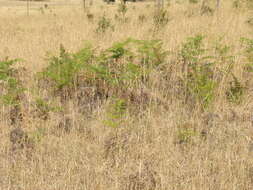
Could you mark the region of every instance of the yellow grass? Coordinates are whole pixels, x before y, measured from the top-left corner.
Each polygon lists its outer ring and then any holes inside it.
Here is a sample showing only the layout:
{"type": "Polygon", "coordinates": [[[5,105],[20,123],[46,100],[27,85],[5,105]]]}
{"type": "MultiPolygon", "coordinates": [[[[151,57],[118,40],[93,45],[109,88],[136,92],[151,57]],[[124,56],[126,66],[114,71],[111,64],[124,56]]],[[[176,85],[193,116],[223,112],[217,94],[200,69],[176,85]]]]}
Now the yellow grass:
{"type": "MultiPolygon", "coordinates": [[[[9,138],[10,131],[14,128],[10,123],[6,114],[7,107],[2,108],[0,119],[0,189],[5,190],[87,190],[196,190],[249,190],[253,189],[253,106],[252,85],[244,100],[239,106],[229,103],[222,97],[217,99],[211,114],[196,109],[192,110],[177,99],[177,94],[169,98],[166,107],[150,107],[138,118],[130,115],[126,118],[125,125],[117,129],[104,126],[105,110],[103,105],[95,111],[91,117],[85,117],[70,103],[65,115],[71,119],[73,129],[67,134],[56,128],[63,118],[56,113],[50,113],[50,119],[45,121],[29,115],[32,106],[23,108],[24,119],[21,127],[31,136],[38,136],[31,158],[27,158],[26,153],[22,152],[21,155],[13,155],[10,149],[11,145],[9,138]],[[205,140],[197,133],[192,142],[185,144],[177,143],[177,137],[180,127],[192,128],[198,132],[207,131],[207,136],[205,140]]],[[[231,54],[236,54],[234,74],[245,84],[242,65],[245,61],[240,42],[241,37],[253,38],[253,27],[245,22],[253,15],[248,9],[233,10],[231,0],[222,1],[219,13],[215,12],[213,16],[209,15],[200,16],[200,4],[176,3],[172,1],[171,6],[166,7],[169,13],[170,21],[160,32],[153,33],[153,20],[154,6],[152,2],[127,3],[128,10],[126,16],[130,18],[130,23],[120,24],[114,21],[114,16],[117,11],[118,5],[108,5],[97,0],[84,13],[80,1],[67,6],[51,5],[42,13],[41,8],[45,3],[31,3],[30,17],[26,15],[26,2],[14,2],[21,5],[17,6],[7,1],[0,1],[0,61],[7,56],[11,58],[20,58],[24,60],[20,64],[26,68],[29,74],[23,77],[28,89],[27,100],[31,104],[34,100],[34,89],[35,83],[32,78],[35,73],[40,71],[49,64],[45,61],[46,53],[57,54],[61,43],[70,52],[79,50],[83,45],[85,41],[91,42],[96,49],[104,49],[109,47],[115,42],[131,37],[138,39],[162,39],[165,49],[173,53],[168,57],[168,61],[176,64],[171,66],[174,71],[173,78],[181,74],[176,65],[177,55],[182,43],[189,37],[199,34],[204,34],[206,47],[210,47],[222,37],[221,43],[232,47],[231,54]],[[110,18],[115,25],[115,30],[99,35],[95,32],[99,18],[104,14],[110,18]],[[144,15],[147,19],[143,24],[138,21],[139,15],[144,15]],[[87,18],[87,12],[94,14],[94,19],[91,23],[87,18]]],[[[159,82],[158,76],[153,76],[154,84],[159,82]]],[[[159,96],[163,92],[152,92],[159,96]]]]}

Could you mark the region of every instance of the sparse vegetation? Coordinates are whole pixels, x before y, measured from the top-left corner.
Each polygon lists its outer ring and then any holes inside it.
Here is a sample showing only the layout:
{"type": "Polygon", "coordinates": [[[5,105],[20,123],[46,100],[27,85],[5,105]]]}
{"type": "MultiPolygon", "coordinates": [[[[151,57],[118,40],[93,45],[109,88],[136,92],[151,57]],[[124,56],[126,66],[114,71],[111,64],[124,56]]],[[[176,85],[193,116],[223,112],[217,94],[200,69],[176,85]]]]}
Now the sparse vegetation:
{"type": "Polygon", "coordinates": [[[216,5],[217,1],[182,0],[172,1],[158,11],[154,2],[131,2],[116,4],[111,1],[93,1],[93,7],[87,0],[84,11],[81,2],[72,6],[58,6],[58,1],[53,0],[44,6],[31,2],[29,16],[26,15],[26,2],[19,2],[20,6],[6,9],[0,6],[0,34],[1,38],[0,61],[0,189],[44,189],[48,190],[63,189],[153,190],[170,189],[182,190],[195,189],[238,189],[249,190],[253,189],[252,159],[253,93],[253,45],[251,20],[252,0],[232,1],[228,0],[220,1],[219,10],[216,5]]]}
{"type": "Polygon", "coordinates": [[[103,34],[107,31],[110,30],[114,30],[114,26],[111,24],[111,20],[104,15],[101,17],[100,18],[97,25],[96,32],[99,34],[103,34]]]}

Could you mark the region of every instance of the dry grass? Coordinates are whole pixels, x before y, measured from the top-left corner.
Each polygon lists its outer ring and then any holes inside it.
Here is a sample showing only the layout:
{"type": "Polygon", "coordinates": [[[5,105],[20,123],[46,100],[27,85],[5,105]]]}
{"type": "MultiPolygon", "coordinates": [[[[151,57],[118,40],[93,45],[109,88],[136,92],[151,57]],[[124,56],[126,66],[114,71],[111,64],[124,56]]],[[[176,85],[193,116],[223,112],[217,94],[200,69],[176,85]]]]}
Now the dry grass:
{"type": "MultiPolygon", "coordinates": [[[[10,141],[10,134],[14,127],[10,123],[8,113],[9,106],[2,106],[0,118],[0,189],[23,190],[80,190],[156,190],[177,190],[236,189],[249,190],[253,189],[253,130],[253,120],[252,85],[248,90],[242,103],[238,105],[229,103],[224,97],[218,97],[214,104],[213,109],[206,111],[186,105],[179,100],[176,87],[162,82],[159,74],[152,76],[154,85],[161,82],[161,91],[153,90],[154,96],[163,96],[168,106],[156,105],[151,106],[143,110],[138,110],[138,115],[127,114],[122,127],[112,128],[104,126],[106,103],[98,106],[89,117],[81,113],[69,102],[63,115],[51,111],[47,119],[35,117],[33,113],[34,91],[36,83],[32,80],[33,74],[42,70],[47,64],[45,57],[47,51],[56,54],[61,43],[70,51],[75,51],[81,48],[86,40],[90,41],[98,50],[110,47],[112,43],[131,37],[138,39],[162,39],[165,49],[171,52],[167,61],[174,64],[168,68],[172,70],[171,81],[175,81],[181,73],[179,66],[178,52],[186,38],[200,34],[205,34],[205,46],[210,47],[223,36],[222,43],[231,46],[231,54],[236,55],[234,73],[245,85],[248,75],[245,79],[242,65],[245,61],[245,57],[237,52],[242,52],[240,37],[252,38],[253,27],[245,22],[250,18],[252,13],[246,9],[234,10],[230,0],[223,2],[219,13],[200,16],[199,4],[194,5],[185,3],[177,4],[173,2],[168,8],[170,22],[161,30],[154,34],[152,17],[154,9],[152,3],[129,3],[126,16],[130,18],[130,23],[120,24],[113,20],[117,9],[117,5],[108,5],[95,1],[93,6],[88,8],[88,12],[94,14],[94,21],[89,21],[81,6],[53,6],[41,11],[40,6],[34,6],[29,17],[25,16],[25,6],[17,7],[10,9],[0,7],[1,14],[0,19],[0,60],[7,56],[11,58],[20,58],[24,60],[20,64],[26,68],[25,74],[21,77],[28,89],[26,93],[26,104],[21,109],[23,120],[17,121],[22,128],[34,141],[31,149],[28,142],[23,141],[19,151],[11,151],[16,142],[10,141]],[[115,25],[115,30],[99,35],[95,32],[99,18],[105,13],[115,25]],[[192,131],[191,140],[186,142],[180,142],[178,131],[188,130],[192,131]],[[138,20],[139,15],[144,15],[148,19],[142,23],[138,20]]],[[[38,94],[44,95],[42,89],[38,94]]],[[[221,86],[220,93],[225,90],[221,86]]]]}

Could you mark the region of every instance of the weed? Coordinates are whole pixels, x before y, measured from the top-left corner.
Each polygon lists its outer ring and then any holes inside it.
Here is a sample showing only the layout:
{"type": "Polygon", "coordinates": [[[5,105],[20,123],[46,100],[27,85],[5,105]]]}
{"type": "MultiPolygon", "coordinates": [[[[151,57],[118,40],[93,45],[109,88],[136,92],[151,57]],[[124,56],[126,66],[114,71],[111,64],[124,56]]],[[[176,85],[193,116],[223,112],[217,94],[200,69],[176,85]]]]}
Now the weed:
{"type": "Polygon", "coordinates": [[[110,48],[103,52],[98,59],[99,64],[92,66],[91,67],[97,78],[104,80],[110,84],[122,87],[128,88],[133,85],[139,82],[143,79],[147,79],[150,72],[164,61],[166,53],[162,48],[162,43],[158,40],[153,40],[149,41],[128,39],[128,40],[122,42],[116,43],[110,48]]]}
{"type": "Polygon", "coordinates": [[[3,92],[1,96],[0,97],[2,101],[3,104],[8,105],[15,105],[13,106],[20,104],[20,97],[21,95],[24,91],[25,90],[21,83],[19,79],[15,77],[15,73],[18,71],[15,69],[14,70],[14,65],[19,61],[18,59],[12,60],[7,59],[9,58],[4,59],[6,60],[0,61],[0,86],[3,90],[3,92]]]}
{"type": "MultiPolygon", "coordinates": [[[[235,56],[230,54],[231,47],[225,44],[223,44],[221,43],[222,39],[220,37],[218,41],[218,42],[215,43],[214,49],[214,53],[215,55],[213,57],[215,64],[219,66],[221,68],[216,68],[215,76],[216,75],[221,81],[222,77],[227,77],[232,73],[232,70],[234,66],[235,60],[235,56]]],[[[226,78],[222,78],[224,79],[226,78]]]]}
{"type": "Polygon", "coordinates": [[[124,118],[126,114],[127,105],[125,100],[121,99],[120,99],[114,98],[116,99],[113,99],[112,103],[110,103],[106,111],[106,120],[103,121],[104,125],[110,127],[115,128],[119,127],[123,124],[124,118]]]}
{"type": "Polygon", "coordinates": [[[215,55],[215,57],[214,57],[216,61],[217,62],[221,64],[224,63],[233,63],[234,61],[234,56],[230,55],[229,53],[231,48],[230,47],[230,46],[220,43],[221,39],[222,40],[220,37],[219,42],[216,43],[214,47],[215,55]]]}
{"type": "Polygon", "coordinates": [[[191,37],[187,39],[187,42],[183,44],[183,47],[181,51],[181,55],[183,59],[184,63],[186,62],[191,65],[197,63],[202,57],[206,50],[206,49],[203,48],[203,41],[204,37],[201,35],[196,35],[195,37],[191,37]]]}
{"type": "Polygon", "coordinates": [[[35,101],[35,106],[36,112],[38,117],[44,119],[44,120],[48,119],[50,111],[51,112],[57,112],[62,111],[60,107],[51,105],[51,104],[44,100],[40,98],[37,98],[35,101]]]}
{"type": "Polygon", "coordinates": [[[186,74],[184,78],[186,90],[186,98],[193,96],[196,102],[197,102],[204,108],[208,107],[211,102],[213,101],[214,97],[214,91],[217,84],[213,79],[213,73],[214,75],[213,66],[214,63],[210,62],[211,56],[205,56],[207,50],[203,48],[203,36],[199,35],[188,39],[186,43],[184,43],[181,51],[181,55],[183,59],[183,70],[186,70],[186,74]]]}
{"type": "MultiPolygon", "coordinates": [[[[130,101],[138,101],[143,98],[135,91],[144,83],[148,83],[150,74],[157,69],[164,62],[167,52],[163,50],[161,41],[157,40],[140,40],[128,39],[124,41],[116,43],[111,47],[95,55],[90,46],[88,46],[76,53],[68,53],[62,46],[60,49],[60,55],[57,57],[54,56],[49,58],[50,63],[48,67],[39,74],[40,78],[49,84],[48,91],[51,95],[60,97],[61,102],[63,103],[75,97],[76,105],[80,106],[88,103],[92,104],[98,100],[106,100],[109,96],[113,96],[117,98],[124,98],[130,101]]],[[[43,115],[47,116],[51,108],[44,102],[37,102],[38,111],[43,115]]]]}
{"type": "Polygon", "coordinates": [[[114,26],[111,24],[111,20],[104,15],[101,17],[100,18],[98,22],[97,28],[96,29],[96,33],[100,34],[104,34],[106,31],[110,30],[114,30],[114,26]]]}
{"type": "MultiPolygon", "coordinates": [[[[79,84],[86,81],[81,79],[84,73],[85,69],[92,58],[93,54],[92,47],[88,44],[83,48],[79,51],[75,53],[68,53],[61,44],[60,51],[60,56],[51,56],[48,58],[49,64],[43,71],[38,73],[38,78],[42,84],[45,83],[47,84],[47,90],[49,93],[50,97],[55,96],[60,97],[61,103],[65,104],[65,102],[74,97],[78,90],[78,86],[82,84],[79,84]]],[[[42,109],[46,108],[42,106],[39,110],[43,112],[40,113],[45,113],[49,111],[42,109]]],[[[88,78],[93,76],[87,75],[88,78]]]]}
{"type": "Polygon", "coordinates": [[[73,86],[78,73],[82,70],[87,62],[91,59],[92,55],[92,53],[91,46],[88,45],[77,53],[73,54],[66,52],[65,48],[61,45],[60,50],[60,54],[58,57],[54,56],[49,58],[49,66],[43,71],[39,73],[40,78],[48,79],[52,82],[52,86],[54,90],[59,90],[66,86],[73,86]]]}

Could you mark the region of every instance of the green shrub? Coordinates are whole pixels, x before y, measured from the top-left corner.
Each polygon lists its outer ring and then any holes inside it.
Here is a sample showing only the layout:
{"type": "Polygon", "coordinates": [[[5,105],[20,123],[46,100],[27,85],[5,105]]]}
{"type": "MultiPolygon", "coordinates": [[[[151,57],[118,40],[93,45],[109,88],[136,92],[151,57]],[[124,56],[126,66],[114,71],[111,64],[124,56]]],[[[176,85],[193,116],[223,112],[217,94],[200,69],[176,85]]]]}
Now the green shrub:
{"type": "Polygon", "coordinates": [[[92,65],[91,67],[96,77],[106,81],[107,82],[114,85],[127,88],[131,85],[134,84],[142,79],[147,79],[149,73],[164,61],[166,53],[162,48],[162,43],[158,40],[152,40],[148,41],[144,40],[139,40],[129,39],[122,42],[115,43],[112,47],[107,49],[97,58],[97,64],[92,65]]]}
{"type": "Polygon", "coordinates": [[[55,56],[49,57],[48,62],[49,60],[49,65],[45,70],[40,73],[39,74],[40,78],[47,79],[50,81],[53,88],[53,90],[57,90],[61,89],[66,86],[70,86],[75,84],[75,80],[78,75],[85,66],[92,56],[92,51],[91,46],[88,45],[76,53],[73,54],[66,52],[65,48],[61,45],[60,48],[60,54],[59,56],[55,56]]]}
{"type": "Polygon", "coordinates": [[[184,79],[186,91],[186,99],[190,96],[194,97],[195,102],[199,104],[204,108],[208,107],[214,99],[214,91],[217,85],[217,84],[213,79],[214,72],[213,69],[214,62],[210,62],[212,57],[210,56],[206,56],[207,50],[203,48],[203,36],[199,35],[194,37],[188,38],[187,42],[183,44],[181,51],[181,56],[183,60],[183,68],[187,74],[184,75],[184,79]]]}
{"type": "Polygon", "coordinates": [[[3,91],[0,96],[2,103],[8,105],[16,105],[20,104],[20,97],[21,95],[24,91],[25,90],[21,83],[21,82],[15,75],[15,73],[19,72],[14,68],[14,65],[19,61],[18,59],[10,60],[8,58],[4,59],[6,60],[0,61],[0,88],[3,91]]]}
{"type": "MultiPolygon", "coordinates": [[[[163,50],[161,40],[141,40],[127,39],[127,40],[113,44],[112,47],[106,49],[100,52],[94,52],[90,46],[87,46],[81,50],[75,53],[69,53],[61,46],[60,51],[60,55],[49,57],[49,66],[39,73],[39,79],[48,84],[47,90],[52,97],[60,97],[61,104],[73,99],[77,106],[85,104],[96,104],[97,99],[100,102],[104,101],[109,97],[122,98],[132,102],[142,100],[140,97],[142,95],[137,93],[143,84],[148,85],[149,77],[151,73],[159,69],[160,64],[164,63],[167,52],[163,50]],[[87,88],[92,89],[91,92],[87,92],[87,88]]],[[[48,107],[43,104],[39,104],[41,112],[48,112],[48,107]]]]}

